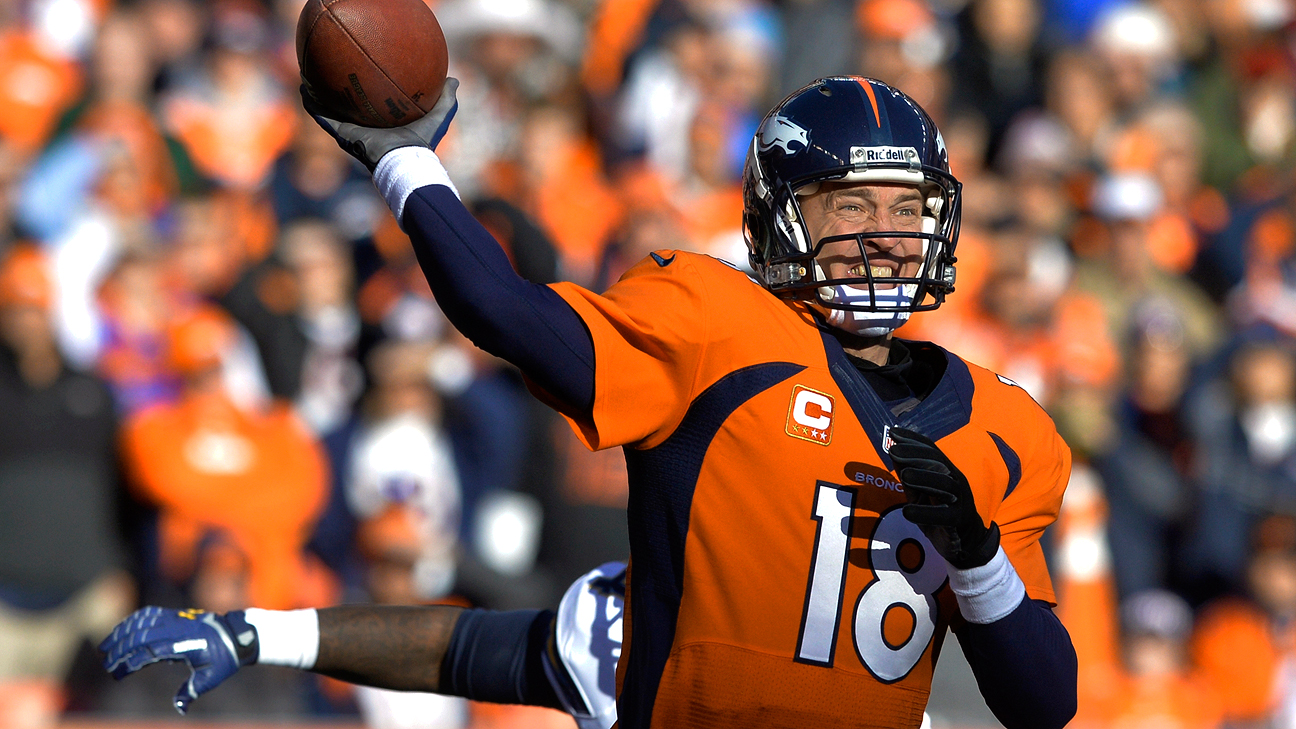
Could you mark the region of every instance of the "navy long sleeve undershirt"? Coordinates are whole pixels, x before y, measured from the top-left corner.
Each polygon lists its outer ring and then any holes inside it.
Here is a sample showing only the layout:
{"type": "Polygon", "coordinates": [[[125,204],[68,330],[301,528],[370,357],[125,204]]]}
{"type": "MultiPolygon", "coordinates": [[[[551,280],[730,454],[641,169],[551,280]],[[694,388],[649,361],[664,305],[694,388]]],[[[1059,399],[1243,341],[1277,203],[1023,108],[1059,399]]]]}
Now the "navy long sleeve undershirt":
{"type": "Polygon", "coordinates": [[[503,250],[487,230],[468,211],[448,187],[430,184],[417,190],[407,199],[402,221],[433,294],[450,322],[478,347],[517,366],[531,380],[559,402],[569,414],[587,416],[592,410],[594,387],[594,346],[587,328],[571,306],[549,287],[525,280],[515,272],[503,250]]]}
{"type": "Polygon", "coordinates": [[[1077,710],[1077,659],[1069,634],[1047,603],[1026,598],[1011,613],[997,621],[985,624],[964,623],[956,632],[962,649],[989,709],[1007,729],[1059,729],[1069,722],[1077,710]]]}
{"type": "MultiPolygon", "coordinates": [[[[594,395],[594,347],[589,331],[571,306],[549,287],[524,280],[513,269],[503,250],[446,186],[432,185],[417,189],[406,202],[402,222],[433,293],[451,323],[478,347],[515,365],[573,415],[590,415],[594,395]]],[[[1074,650],[1064,627],[1045,604],[1027,599],[1005,618],[987,625],[965,624],[957,634],[989,708],[1008,729],[1045,729],[1063,726],[1075,712],[1076,661],[1074,650]]]]}

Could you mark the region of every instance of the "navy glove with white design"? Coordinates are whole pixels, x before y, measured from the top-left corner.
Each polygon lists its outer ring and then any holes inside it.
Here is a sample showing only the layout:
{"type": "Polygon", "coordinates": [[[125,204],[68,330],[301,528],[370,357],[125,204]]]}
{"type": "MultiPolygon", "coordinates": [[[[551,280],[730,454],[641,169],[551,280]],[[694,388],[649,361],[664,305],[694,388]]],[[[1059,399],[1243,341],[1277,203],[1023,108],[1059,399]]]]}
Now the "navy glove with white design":
{"type": "Polygon", "coordinates": [[[458,108],[456,96],[459,81],[452,77],[446,79],[441,96],[432,109],[419,118],[403,126],[391,128],[366,127],[329,118],[326,111],[317,104],[304,84],[300,89],[304,108],[320,126],[334,138],[342,149],[365,165],[372,173],[379,162],[388,152],[401,147],[418,146],[434,150],[444,136],[458,108]]]}
{"type": "Polygon", "coordinates": [[[969,482],[932,440],[915,431],[894,427],[889,430],[893,444],[888,451],[909,503],[902,508],[906,519],[919,527],[949,564],[960,571],[985,565],[996,555],[1000,544],[999,528],[993,521],[987,529],[976,507],[969,482]]]}
{"type": "Polygon", "coordinates": [[[117,681],[157,661],[184,661],[192,671],[189,681],[181,686],[174,699],[174,706],[181,715],[186,714],[190,703],[200,695],[214,688],[242,667],[255,663],[260,652],[256,628],[245,621],[243,610],[220,614],[197,610],[179,611],[146,606],[124,619],[98,647],[105,654],[103,665],[117,681]]]}

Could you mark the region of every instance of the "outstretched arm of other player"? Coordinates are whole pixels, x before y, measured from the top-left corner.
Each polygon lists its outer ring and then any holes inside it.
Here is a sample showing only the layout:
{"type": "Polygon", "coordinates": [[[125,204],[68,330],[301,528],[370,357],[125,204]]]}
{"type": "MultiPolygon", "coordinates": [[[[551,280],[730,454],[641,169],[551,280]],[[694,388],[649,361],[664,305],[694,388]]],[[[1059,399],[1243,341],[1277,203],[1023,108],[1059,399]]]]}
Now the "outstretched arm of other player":
{"type": "Polygon", "coordinates": [[[485,701],[563,708],[545,673],[544,656],[554,618],[551,611],[528,610],[500,612],[444,606],[345,606],[315,610],[276,611],[252,609],[224,614],[145,607],[123,621],[101,645],[105,668],[119,680],[159,660],[185,662],[192,671],[191,679],[179,688],[174,704],[179,713],[186,713],[191,702],[249,664],[290,666],[365,685],[398,690],[434,692],[485,701]]]}
{"type": "Polygon", "coordinates": [[[423,271],[438,302],[452,324],[480,348],[514,364],[573,415],[586,415],[592,410],[594,383],[594,350],[591,336],[577,313],[551,288],[522,279],[514,270],[502,248],[461,203],[458,194],[434,151],[455,113],[457,80],[450,78],[435,109],[406,126],[389,129],[367,128],[330,119],[303,90],[303,103],[319,125],[332,135],[342,148],[365,165],[411,241],[423,271]]]}

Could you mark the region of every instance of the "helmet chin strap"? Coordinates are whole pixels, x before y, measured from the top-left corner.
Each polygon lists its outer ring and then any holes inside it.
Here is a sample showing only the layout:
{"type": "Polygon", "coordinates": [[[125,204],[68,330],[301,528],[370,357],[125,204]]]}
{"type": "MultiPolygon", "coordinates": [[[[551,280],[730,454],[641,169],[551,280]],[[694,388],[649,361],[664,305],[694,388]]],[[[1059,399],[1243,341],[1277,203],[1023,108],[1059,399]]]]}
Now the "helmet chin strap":
{"type": "Polygon", "coordinates": [[[911,314],[908,308],[912,302],[918,288],[916,284],[906,284],[887,289],[878,290],[876,298],[870,296],[868,289],[844,285],[818,288],[821,300],[833,303],[858,305],[862,308],[871,305],[876,309],[872,311],[856,309],[846,310],[820,306],[829,325],[854,335],[867,337],[885,336],[906,322],[911,314]]]}

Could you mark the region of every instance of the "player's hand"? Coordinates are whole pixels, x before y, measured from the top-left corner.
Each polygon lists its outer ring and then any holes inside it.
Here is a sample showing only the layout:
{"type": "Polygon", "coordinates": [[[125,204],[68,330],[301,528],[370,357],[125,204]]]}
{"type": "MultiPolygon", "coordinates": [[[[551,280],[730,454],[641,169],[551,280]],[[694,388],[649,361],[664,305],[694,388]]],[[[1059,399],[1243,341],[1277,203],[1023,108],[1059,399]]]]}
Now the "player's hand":
{"type": "Polygon", "coordinates": [[[243,666],[254,664],[260,651],[256,629],[244,620],[243,611],[217,614],[199,610],[179,611],[147,606],[137,611],[121,622],[98,648],[105,655],[103,665],[117,681],[146,666],[159,661],[184,661],[192,671],[189,681],[181,686],[174,699],[174,706],[181,715],[187,713],[189,704],[200,695],[214,688],[243,666]]]}
{"type": "Polygon", "coordinates": [[[334,138],[342,149],[362,163],[372,172],[384,155],[398,147],[419,146],[434,150],[446,133],[458,107],[456,96],[459,81],[454,78],[447,78],[441,95],[434,107],[421,117],[406,125],[392,128],[366,127],[329,118],[326,111],[317,104],[303,84],[300,90],[304,107],[317,123],[334,138]]]}
{"type": "Polygon", "coordinates": [[[997,524],[992,523],[988,529],[977,510],[968,481],[931,439],[915,431],[894,427],[889,430],[893,444],[888,452],[900,481],[903,485],[908,502],[903,508],[904,518],[919,527],[949,564],[959,570],[983,566],[991,560],[999,548],[1000,536],[997,524]]]}

